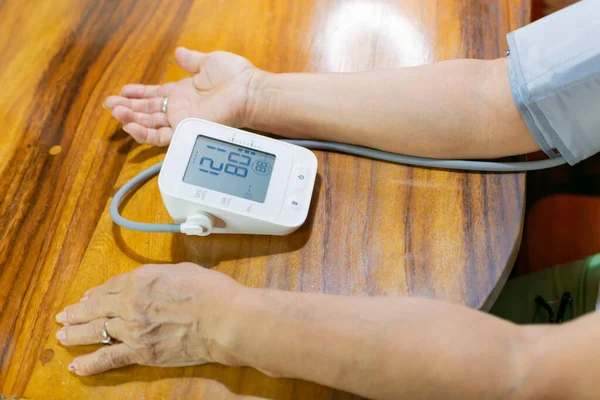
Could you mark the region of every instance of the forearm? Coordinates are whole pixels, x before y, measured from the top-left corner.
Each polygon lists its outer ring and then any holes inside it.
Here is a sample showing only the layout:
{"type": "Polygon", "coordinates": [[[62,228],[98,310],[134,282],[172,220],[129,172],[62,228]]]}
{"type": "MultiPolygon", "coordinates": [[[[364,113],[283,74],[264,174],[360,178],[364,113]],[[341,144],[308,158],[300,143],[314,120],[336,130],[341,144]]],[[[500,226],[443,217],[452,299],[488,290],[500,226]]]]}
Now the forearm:
{"type": "Polygon", "coordinates": [[[307,74],[274,74],[259,72],[251,85],[247,110],[246,124],[250,128],[297,138],[307,138],[352,143],[412,155],[441,158],[491,158],[526,153],[539,149],[514,104],[510,90],[506,60],[500,59],[495,61],[463,60],[450,61],[416,67],[382,70],[358,73],[307,74]]]}
{"type": "Polygon", "coordinates": [[[507,322],[473,310],[435,301],[413,298],[377,298],[332,296],[252,289],[248,289],[236,301],[237,306],[228,317],[214,351],[224,363],[251,366],[275,376],[305,379],[372,398],[383,398],[473,399],[510,397],[529,368],[526,347],[521,328],[507,322]]]}

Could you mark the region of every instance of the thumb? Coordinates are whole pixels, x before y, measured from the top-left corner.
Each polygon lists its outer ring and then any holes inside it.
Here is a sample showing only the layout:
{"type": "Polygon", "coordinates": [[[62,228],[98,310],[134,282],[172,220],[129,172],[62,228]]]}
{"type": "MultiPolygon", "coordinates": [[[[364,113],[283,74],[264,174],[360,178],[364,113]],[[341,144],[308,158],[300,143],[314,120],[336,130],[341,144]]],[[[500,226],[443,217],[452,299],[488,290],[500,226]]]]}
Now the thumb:
{"type": "Polygon", "coordinates": [[[201,66],[204,62],[206,58],[206,54],[195,51],[193,51],[183,47],[178,47],[175,52],[175,57],[178,65],[184,70],[189,73],[194,74],[200,72],[201,66]]]}

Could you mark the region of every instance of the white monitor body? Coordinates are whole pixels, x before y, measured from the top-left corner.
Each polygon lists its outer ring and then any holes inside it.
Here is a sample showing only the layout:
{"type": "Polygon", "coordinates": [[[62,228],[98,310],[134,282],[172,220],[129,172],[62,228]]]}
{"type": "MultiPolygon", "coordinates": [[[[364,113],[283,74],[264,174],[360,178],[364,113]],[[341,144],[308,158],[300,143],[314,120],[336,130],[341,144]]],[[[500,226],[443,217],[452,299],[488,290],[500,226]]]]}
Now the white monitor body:
{"type": "Polygon", "coordinates": [[[204,236],[211,233],[221,233],[283,235],[291,233],[303,224],[307,217],[317,172],[317,159],[311,151],[302,147],[200,119],[190,118],[181,122],[177,127],[160,172],[158,182],[161,195],[168,212],[175,222],[182,223],[182,232],[204,236]]]}

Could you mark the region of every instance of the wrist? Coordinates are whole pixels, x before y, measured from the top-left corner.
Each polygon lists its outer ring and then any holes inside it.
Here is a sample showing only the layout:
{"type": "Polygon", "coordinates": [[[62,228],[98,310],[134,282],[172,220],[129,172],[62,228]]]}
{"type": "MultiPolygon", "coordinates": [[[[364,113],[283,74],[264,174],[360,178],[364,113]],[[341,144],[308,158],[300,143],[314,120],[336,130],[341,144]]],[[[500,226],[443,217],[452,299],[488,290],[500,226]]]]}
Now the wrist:
{"type": "Polygon", "coordinates": [[[252,367],[272,377],[279,377],[284,376],[275,370],[267,355],[271,350],[272,338],[269,334],[278,330],[274,326],[280,324],[280,311],[276,305],[281,299],[277,297],[277,291],[266,289],[244,288],[232,301],[228,314],[219,328],[218,338],[212,348],[213,361],[219,363],[230,366],[247,366],[252,367]]]}
{"type": "Polygon", "coordinates": [[[253,311],[259,307],[260,301],[259,290],[254,288],[242,287],[228,301],[225,309],[216,312],[216,322],[209,331],[213,331],[207,344],[207,350],[210,355],[213,362],[230,366],[238,366],[247,365],[246,361],[243,356],[245,343],[249,341],[247,332],[256,330],[252,317],[253,311]]]}
{"type": "Polygon", "coordinates": [[[244,113],[244,127],[257,130],[268,130],[267,122],[273,119],[275,111],[273,105],[277,102],[273,102],[272,83],[273,77],[277,74],[264,71],[256,68],[251,75],[248,83],[247,98],[244,113]]]}

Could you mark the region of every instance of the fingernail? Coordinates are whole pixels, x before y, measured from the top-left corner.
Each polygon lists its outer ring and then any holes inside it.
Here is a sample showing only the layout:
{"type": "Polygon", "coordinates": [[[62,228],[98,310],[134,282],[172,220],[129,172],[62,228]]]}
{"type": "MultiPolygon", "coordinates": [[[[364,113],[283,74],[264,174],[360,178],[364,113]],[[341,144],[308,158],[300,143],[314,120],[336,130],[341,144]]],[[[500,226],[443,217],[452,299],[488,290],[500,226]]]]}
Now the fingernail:
{"type": "Polygon", "coordinates": [[[60,313],[56,315],[56,322],[60,323],[64,323],[66,320],[66,312],[60,312],[60,313]]]}
{"type": "Polygon", "coordinates": [[[68,369],[72,372],[78,373],[77,372],[77,367],[75,363],[76,362],[71,362],[73,363],[69,364],[68,369]]]}
{"type": "Polygon", "coordinates": [[[85,295],[80,299],[81,302],[85,301],[89,299],[89,296],[85,295]]]}
{"type": "Polygon", "coordinates": [[[56,333],[56,337],[59,341],[64,342],[66,338],[66,332],[64,328],[62,328],[56,333]]]}
{"type": "Polygon", "coordinates": [[[84,294],[84,296],[88,296],[90,294],[91,290],[87,290],[84,294]]]}
{"type": "Polygon", "coordinates": [[[128,133],[130,132],[127,130],[125,126],[123,126],[122,130],[123,128],[123,132],[124,130],[127,134],[128,133]]]}
{"type": "Polygon", "coordinates": [[[101,104],[101,105],[103,109],[106,109],[106,107],[104,103],[101,104]]]}

